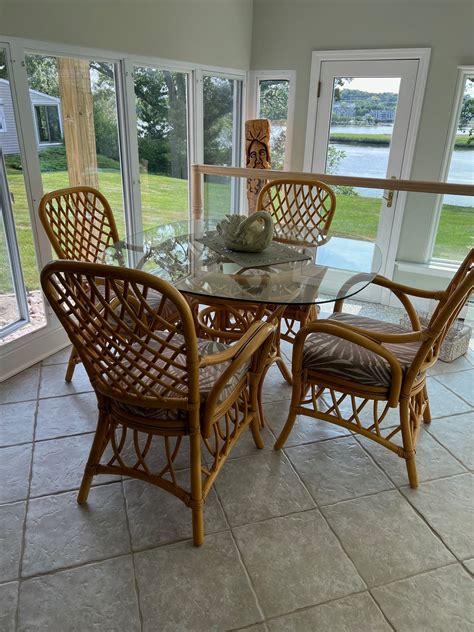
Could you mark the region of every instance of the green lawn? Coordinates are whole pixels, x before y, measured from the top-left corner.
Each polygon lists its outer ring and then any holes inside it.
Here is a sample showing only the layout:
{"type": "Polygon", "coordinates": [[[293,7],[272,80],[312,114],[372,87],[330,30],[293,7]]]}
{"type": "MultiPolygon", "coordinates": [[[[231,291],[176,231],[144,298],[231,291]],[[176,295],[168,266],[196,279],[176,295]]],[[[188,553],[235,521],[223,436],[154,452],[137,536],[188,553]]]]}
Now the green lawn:
{"type": "MultiPolygon", "coordinates": [[[[140,174],[141,184],[143,216],[143,225],[145,229],[164,222],[183,220],[187,219],[188,197],[187,181],[151,174],[140,174]]],[[[336,212],[332,226],[333,231],[375,240],[378,224],[380,203],[378,199],[356,196],[338,195],[336,212]]],[[[444,205],[435,250],[435,256],[451,259],[462,259],[472,244],[474,209],[467,207],[459,207],[444,205]]],[[[11,191],[15,197],[14,209],[17,232],[26,284],[29,289],[37,288],[39,284],[31,227],[22,174],[15,170],[10,170],[8,176],[11,191]]],[[[114,170],[101,170],[99,174],[99,187],[110,202],[114,212],[120,234],[124,235],[124,218],[120,174],[114,170]]],[[[205,207],[210,217],[220,217],[229,211],[230,186],[214,182],[205,184],[205,207]]],[[[47,191],[68,186],[67,171],[43,173],[44,190],[47,191]]]]}

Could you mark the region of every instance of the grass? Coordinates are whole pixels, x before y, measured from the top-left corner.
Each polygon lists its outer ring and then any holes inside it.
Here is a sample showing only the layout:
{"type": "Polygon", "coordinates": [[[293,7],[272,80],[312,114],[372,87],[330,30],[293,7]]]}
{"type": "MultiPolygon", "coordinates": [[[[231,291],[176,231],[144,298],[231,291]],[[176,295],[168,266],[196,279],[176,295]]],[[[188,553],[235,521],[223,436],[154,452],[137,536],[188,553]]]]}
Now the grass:
{"type": "MultiPolygon", "coordinates": [[[[390,144],[391,138],[391,134],[372,134],[356,133],[332,132],[330,136],[330,141],[337,143],[346,143],[387,146],[390,144]]],[[[468,142],[471,137],[466,134],[457,134],[455,142],[455,147],[465,149],[474,149],[474,141],[470,143],[468,142]]]]}
{"type": "MultiPolygon", "coordinates": [[[[188,218],[188,181],[152,174],[141,174],[142,215],[144,230],[161,223],[184,220],[188,218]]],[[[462,260],[472,243],[474,208],[443,205],[438,236],[433,256],[455,260],[462,260]]],[[[338,195],[337,202],[337,209],[331,229],[336,232],[353,235],[363,238],[374,240],[377,233],[380,203],[379,198],[338,195]]],[[[22,174],[20,171],[8,169],[8,177],[11,191],[15,198],[14,213],[25,281],[28,289],[39,288],[39,281],[31,225],[22,174]]],[[[110,202],[115,215],[120,235],[125,235],[125,226],[120,173],[115,170],[99,170],[99,187],[110,202]]],[[[230,188],[228,184],[222,184],[222,180],[205,183],[205,207],[210,217],[219,217],[229,212],[230,188]]],[[[43,184],[45,192],[69,185],[67,171],[52,171],[43,173],[43,184]]]]}

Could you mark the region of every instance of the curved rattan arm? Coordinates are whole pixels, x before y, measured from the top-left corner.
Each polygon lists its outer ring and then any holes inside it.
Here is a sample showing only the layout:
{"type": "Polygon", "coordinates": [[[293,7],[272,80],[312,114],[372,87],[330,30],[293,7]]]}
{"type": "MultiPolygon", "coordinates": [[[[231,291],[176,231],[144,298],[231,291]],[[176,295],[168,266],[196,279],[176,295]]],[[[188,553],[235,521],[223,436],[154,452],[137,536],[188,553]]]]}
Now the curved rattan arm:
{"type": "MultiPolygon", "coordinates": [[[[408,297],[408,295],[426,299],[439,300],[444,297],[445,291],[433,291],[416,288],[397,283],[386,278],[378,274],[370,283],[388,289],[399,299],[406,311],[412,326],[415,331],[421,331],[421,326],[418,315],[412,303],[408,297]]],[[[348,294],[350,287],[358,282],[358,275],[357,274],[345,283],[341,289],[341,293],[348,294]]],[[[334,308],[334,312],[341,312],[343,307],[344,299],[340,299],[335,302],[334,308]]]]}
{"type": "Polygon", "coordinates": [[[381,357],[391,366],[392,377],[388,401],[389,406],[393,407],[397,406],[400,394],[403,376],[402,368],[396,356],[387,349],[371,338],[369,333],[364,330],[359,330],[363,333],[352,331],[348,328],[342,326],[338,323],[325,321],[316,321],[301,329],[296,336],[294,344],[292,368],[294,374],[302,372],[303,348],[304,343],[308,335],[315,333],[323,333],[337,337],[362,347],[376,354],[381,357]]]}
{"type": "Polygon", "coordinates": [[[244,335],[234,344],[223,351],[205,356],[201,357],[200,367],[203,367],[211,365],[218,364],[234,359],[249,342],[261,328],[261,325],[267,324],[262,321],[257,320],[252,324],[244,335]]]}
{"type": "Polygon", "coordinates": [[[211,364],[231,359],[230,365],[223,372],[209,393],[206,403],[206,410],[204,415],[202,432],[204,437],[209,437],[214,419],[215,411],[220,402],[220,397],[223,390],[229,383],[232,377],[244,364],[248,362],[258,353],[266,349],[265,343],[275,332],[276,326],[260,321],[255,321],[239,342],[235,344],[226,351],[206,357],[218,361],[211,364]]]}

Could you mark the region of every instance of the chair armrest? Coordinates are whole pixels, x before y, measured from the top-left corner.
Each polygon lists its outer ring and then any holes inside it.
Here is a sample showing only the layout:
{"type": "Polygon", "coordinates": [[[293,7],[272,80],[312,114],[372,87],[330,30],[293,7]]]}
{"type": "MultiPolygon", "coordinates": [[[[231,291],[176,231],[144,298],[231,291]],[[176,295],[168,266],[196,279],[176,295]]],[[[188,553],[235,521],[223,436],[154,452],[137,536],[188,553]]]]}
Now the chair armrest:
{"type": "MultiPolygon", "coordinates": [[[[245,348],[257,335],[260,331],[267,331],[269,326],[274,331],[274,327],[262,321],[255,321],[241,338],[231,346],[229,346],[226,350],[205,356],[202,357],[199,366],[203,367],[211,365],[220,364],[227,361],[235,359],[242,351],[243,354],[245,348]]],[[[245,349],[245,360],[252,355],[255,349],[252,344],[252,351],[245,349]]],[[[262,341],[268,337],[269,333],[267,332],[262,341]]],[[[260,339],[261,335],[257,337],[260,339]]]]}
{"type": "MultiPolygon", "coordinates": [[[[400,394],[403,376],[402,368],[396,356],[371,337],[372,333],[362,329],[350,326],[341,326],[341,323],[337,323],[328,321],[315,321],[299,331],[295,338],[293,356],[292,368],[294,376],[302,373],[303,346],[307,336],[313,333],[323,333],[340,338],[364,348],[382,357],[390,366],[392,373],[392,380],[390,388],[388,402],[390,407],[395,407],[398,402],[400,394]]],[[[418,331],[413,334],[401,334],[401,336],[418,336],[418,331]]]]}
{"type": "Polygon", "coordinates": [[[204,437],[209,438],[215,412],[220,403],[220,397],[223,390],[229,383],[233,375],[246,363],[255,358],[255,361],[249,370],[253,372],[259,372],[263,371],[264,360],[262,356],[269,353],[276,327],[271,324],[260,321],[255,321],[243,337],[226,351],[204,357],[200,367],[212,364],[218,364],[230,360],[230,364],[226,367],[208,395],[204,417],[202,431],[204,437]]]}

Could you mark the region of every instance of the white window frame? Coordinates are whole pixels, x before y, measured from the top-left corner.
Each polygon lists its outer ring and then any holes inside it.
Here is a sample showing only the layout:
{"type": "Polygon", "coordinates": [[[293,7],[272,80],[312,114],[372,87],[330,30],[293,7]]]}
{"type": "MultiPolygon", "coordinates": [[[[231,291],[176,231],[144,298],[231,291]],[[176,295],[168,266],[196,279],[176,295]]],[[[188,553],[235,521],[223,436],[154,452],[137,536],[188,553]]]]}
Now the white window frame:
{"type": "MultiPolygon", "coordinates": [[[[458,66],[458,71],[455,91],[453,103],[441,166],[438,179],[442,182],[447,181],[451,164],[457,132],[458,122],[461,110],[464,91],[466,82],[469,77],[474,77],[474,66],[458,66]]],[[[440,221],[443,203],[443,196],[437,196],[435,208],[432,218],[432,222],[430,228],[430,235],[425,260],[429,263],[433,263],[435,268],[441,265],[451,273],[458,268],[455,261],[433,257],[433,253],[434,249],[440,221]]]]}
{"type": "Polygon", "coordinates": [[[292,158],[291,157],[293,133],[295,104],[296,88],[296,72],[293,70],[255,70],[249,72],[249,96],[247,108],[248,112],[248,118],[260,118],[260,108],[259,97],[260,91],[259,87],[260,81],[271,80],[285,80],[289,82],[287,125],[285,147],[285,153],[283,170],[290,171],[292,158]]]}

